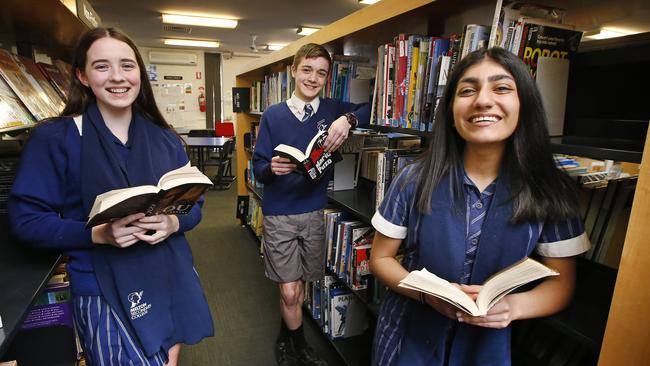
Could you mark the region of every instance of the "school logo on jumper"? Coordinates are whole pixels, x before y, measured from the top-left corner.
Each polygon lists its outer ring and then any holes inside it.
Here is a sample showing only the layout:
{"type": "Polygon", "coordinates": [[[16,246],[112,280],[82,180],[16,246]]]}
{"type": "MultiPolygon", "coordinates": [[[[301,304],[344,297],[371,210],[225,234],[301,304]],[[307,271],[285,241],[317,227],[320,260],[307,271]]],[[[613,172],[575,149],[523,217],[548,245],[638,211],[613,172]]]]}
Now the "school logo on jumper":
{"type": "Polygon", "coordinates": [[[327,129],[326,128],[325,119],[322,119],[316,123],[316,125],[319,131],[323,131],[327,129]]]}
{"type": "Polygon", "coordinates": [[[138,318],[142,317],[147,314],[149,309],[151,308],[151,304],[145,302],[141,304],[143,296],[143,290],[138,292],[133,292],[128,295],[127,299],[131,304],[130,309],[131,319],[134,320],[138,318]]]}

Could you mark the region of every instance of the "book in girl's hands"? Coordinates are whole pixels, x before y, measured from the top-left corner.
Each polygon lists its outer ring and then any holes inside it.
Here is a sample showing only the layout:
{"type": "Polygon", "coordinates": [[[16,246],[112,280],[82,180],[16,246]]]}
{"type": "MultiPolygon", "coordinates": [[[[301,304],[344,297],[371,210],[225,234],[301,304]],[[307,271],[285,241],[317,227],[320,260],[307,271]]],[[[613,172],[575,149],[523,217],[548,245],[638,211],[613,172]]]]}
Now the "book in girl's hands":
{"type": "Polygon", "coordinates": [[[89,219],[86,225],[87,228],[109,222],[137,213],[144,213],[148,216],[160,214],[186,214],[212,184],[211,180],[195,167],[188,164],[184,166],[168,172],[161,177],[157,185],[146,185],[112,190],[97,196],[89,215],[89,219]]]}
{"type": "Polygon", "coordinates": [[[526,257],[493,275],[484,282],[476,300],[472,300],[467,294],[444,279],[440,278],[424,269],[410,272],[405,278],[401,280],[398,286],[423,292],[439,298],[474,316],[484,316],[490,308],[510,292],[527,283],[549,276],[560,275],[556,271],[531,258],[526,257]]]}
{"type": "Polygon", "coordinates": [[[276,146],[274,150],[275,154],[288,159],[297,166],[297,171],[303,173],[313,181],[319,180],[329,169],[333,168],[334,164],[342,160],[342,157],[339,151],[330,152],[326,152],[323,147],[325,141],[327,137],[327,131],[319,131],[312,139],[304,152],[294,147],[283,144],[276,146]]]}

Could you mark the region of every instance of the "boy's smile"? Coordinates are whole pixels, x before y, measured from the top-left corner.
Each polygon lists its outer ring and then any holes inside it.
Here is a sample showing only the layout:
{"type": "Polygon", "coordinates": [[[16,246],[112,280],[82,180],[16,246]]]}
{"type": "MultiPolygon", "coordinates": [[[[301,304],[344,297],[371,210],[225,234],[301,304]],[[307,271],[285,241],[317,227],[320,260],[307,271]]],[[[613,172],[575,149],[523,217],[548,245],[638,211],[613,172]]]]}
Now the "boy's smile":
{"type": "Polygon", "coordinates": [[[303,58],[295,69],[292,65],[291,71],[296,83],[295,91],[295,95],[302,100],[306,102],[309,102],[318,96],[328,76],[330,64],[326,58],[322,57],[318,57],[314,58],[303,58]]]}

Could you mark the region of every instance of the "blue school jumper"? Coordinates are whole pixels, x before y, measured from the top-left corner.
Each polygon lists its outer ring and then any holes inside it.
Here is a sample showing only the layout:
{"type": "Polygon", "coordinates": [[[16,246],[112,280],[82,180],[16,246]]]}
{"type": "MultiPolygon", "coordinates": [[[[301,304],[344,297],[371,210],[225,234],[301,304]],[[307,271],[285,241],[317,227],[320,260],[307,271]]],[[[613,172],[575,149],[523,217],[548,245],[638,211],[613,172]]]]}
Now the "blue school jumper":
{"type": "MultiPolygon", "coordinates": [[[[150,363],[147,359],[166,358],[166,349],[177,343],[195,343],[205,336],[212,335],[212,322],[198,277],[193,269],[191,253],[183,233],[200,222],[202,201],[187,215],[179,216],[179,231],[157,245],[137,244],[123,250],[107,245],[96,245],[91,242],[91,229],[84,229],[88,213],[96,195],[105,191],[132,185],[155,184],[158,178],[167,171],[186,164],[187,160],[182,144],[174,132],[161,129],[135,112],[129,131],[129,142],[123,146],[105,126],[96,105],[91,105],[83,116],[83,129],[78,129],[70,118],[60,118],[43,124],[35,129],[23,153],[22,161],[9,201],[11,223],[16,236],[30,245],[61,250],[70,257],[67,267],[71,277],[71,288],[76,302],[83,298],[99,297],[97,312],[76,312],[87,318],[77,322],[82,323],[98,319],[99,306],[108,306],[111,314],[119,317],[119,322],[132,345],[146,356],[145,365],[150,363]],[[136,302],[132,293],[140,295],[136,302]],[[196,332],[186,328],[195,326],[196,332]]],[[[87,333],[98,334],[117,324],[108,322],[97,325],[102,329],[86,329],[87,333]]]]}
{"type": "MultiPolygon", "coordinates": [[[[460,177],[465,187],[466,205],[459,209],[453,205],[448,178],[443,178],[432,198],[432,214],[420,215],[415,206],[415,183],[408,177],[418,166],[414,165],[405,169],[391,185],[389,191],[372,220],[373,226],[380,232],[389,237],[403,240],[402,245],[405,255],[402,265],[409,271],[424,268],[451,282],[460,283],[481,284],[491,275],[535,251],[543,256],[554,257],[572,256],[587,251],[590,245],[579,219],[557,222],[528,222],[511,224],[512,206],[504,177],[500,176],[482,197],[466,176],[460,177]],[[484,221],[479,229],[472,226],[479,221],[484,221]]],[[[450,365],[510,365],[510,327],[503,329],[490,329],[459,323],[443,316],[430,307],[389,290],[382,303],[378,319],[373,347],[373,363],[379,365],[444,365],[447,357],[450,365]]]]}
{"type": "Polygon", "coordinates": [[[262,207],[265,216],[276,215],[289,215],[300,214],[315,211],[324,208],[327,202],[326,189],[332,173],[331,170],[317,182],[313,182],[306,177],[298,173],[276,176],[271,172],[271,159],[275,155],[273,151],[277,145],[284,144],[295,147],[304,151],[311,140],[320,129],[328,129],[335,120],[347,112],[353,112],[358,119],[361,126],[367,124],[369,119],[369,108],[368,104],[357,105],[334,99],[325,98],[320,100],[318,111],[302,123],[291,111],[285,102],[275,104],[266,109],[261,119],[259,131],[253,156],[253,170],[257,180],[264,183],[264,195],[262,207]]]}

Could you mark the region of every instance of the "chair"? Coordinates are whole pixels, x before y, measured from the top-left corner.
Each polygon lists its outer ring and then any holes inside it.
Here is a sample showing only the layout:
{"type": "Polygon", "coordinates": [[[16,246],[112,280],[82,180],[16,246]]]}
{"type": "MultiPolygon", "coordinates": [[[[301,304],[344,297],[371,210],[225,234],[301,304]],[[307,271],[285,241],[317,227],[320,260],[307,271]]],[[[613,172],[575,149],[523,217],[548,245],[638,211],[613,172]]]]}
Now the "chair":
{"type": "MultiPolygon", "coordinates": [[[[188,132],[188,137],[215,137],[215,129],[193,129],[188,132]]],[[[211,158],[216,151],[208,149],[207,150],[203,157],[202,161],[206,161],[211,158]]],[[[197,156],[192,156],[193,161],[200,161],[197,156]]],[[[203,152],[204,148],[197,151],[203,152]]],[[[193,152],[193,154],[198,154],[198,152],[193,152]]]]}
{"type": "Polygon", "coordinates": [[[233,176],[228,174],[232,174],[231,161],[235,144],[233,140],[227,140],[223,146],[216,154],[213,165],[217,165],[217,171],[214,182],[214,189],[221,190],[228,190],[234,180],[233,176]]]}
{"type": "MultiPolygon", "coordinates": [[[[233,141],[233,144],[235,144],[235,137],[234,124],[231,122],[216,122],[215,125],[215,130],[216,136],[221,137],[231,137],[233,141]]],[[[226,176],[231,182],[235,180],[231,170],[232,163],[232,159],[230,158],[227,175],[226,176]]]]}
{"type": "Polygon", "coordinates": [[[234,129],[234,124],[231,122],[218,122],[216,123],[215,124],[215,132],[217,137],[233,137],[235,136],[234,129]]]}

